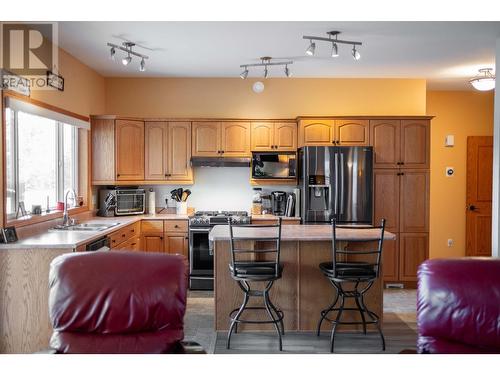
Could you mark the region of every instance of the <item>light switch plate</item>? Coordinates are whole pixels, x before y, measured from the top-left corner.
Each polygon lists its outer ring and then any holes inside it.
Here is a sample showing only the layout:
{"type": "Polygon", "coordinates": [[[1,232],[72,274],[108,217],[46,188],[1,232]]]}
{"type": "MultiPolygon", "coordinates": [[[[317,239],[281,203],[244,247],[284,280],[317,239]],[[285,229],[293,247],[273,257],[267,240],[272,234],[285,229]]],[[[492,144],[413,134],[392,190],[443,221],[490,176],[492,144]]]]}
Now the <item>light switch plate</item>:
{"type": "Polygon", "coordinates": [[[454,135],[447,135],[445,138],[445,146],[448,147],[453,147],[454,145],[454,135]]]}

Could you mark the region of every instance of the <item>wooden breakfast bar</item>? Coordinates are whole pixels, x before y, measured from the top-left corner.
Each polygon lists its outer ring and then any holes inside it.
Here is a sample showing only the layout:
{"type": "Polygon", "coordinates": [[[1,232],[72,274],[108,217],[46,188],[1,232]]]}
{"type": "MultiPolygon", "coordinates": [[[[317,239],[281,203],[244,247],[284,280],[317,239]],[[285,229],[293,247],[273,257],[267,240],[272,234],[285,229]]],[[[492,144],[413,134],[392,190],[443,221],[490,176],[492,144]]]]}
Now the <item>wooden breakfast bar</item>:
{"type": "MultiPolygon", "coordinates": [[[[332,229],[330,225],[283,225],[281,236],[281,261],[284,265],[283,276],[273,285],[270,295],[274,304],[283,311],[285,331],[315,331],[320,317],[320,312],[332,302],[334,297],[334,289],[319,269],[320,262],[332,261],[332,229]]],[[[227,331],[229,327],[229,313],[241,304],[243,294],[235,281],[231,278],[228,266],[231,260],[229,228],[224,225],[217,225],[210,231],[209,238],[214,251],[215,331],[227,331]]],[[[337,238],[350,248],[356,246],[356,240],[373,238],[379,234],[379,230],[369,229],[351,229],[337,228],[337,238]]],[[[365,297],[366,305],[383,319],[383,296],[382,277],[380,276],[365,297]]],[[[248,325],[241,324],[240,330],[275,330],[272,324],[248,325]]],[[[263,311],[251,310],[245,312],[247,318],[262,318],[263,311]]],[[[395,234],[385,231],[384,240],[395,240],[395,234]]],[[[359,315],[350,317],[348,311],[345,318],[359,320],[359,315]]],[[[248,305],[260,305],[259,297],[248,305]]],[[[331,330],[330,324],[323,324],[322,330],[331,330]]],[[[255,239],[267,233],[254,232],[255,239]]],[[[248,246],[253,246],[252,241],[248,241],[248,246]]],[[[245,228],[247,237],[251,233],[245,228]]],[[[239,227],[234,227],[235,235],[239,227]]],[[[269,229],[271,237],[273,229],[269,229]]]]}

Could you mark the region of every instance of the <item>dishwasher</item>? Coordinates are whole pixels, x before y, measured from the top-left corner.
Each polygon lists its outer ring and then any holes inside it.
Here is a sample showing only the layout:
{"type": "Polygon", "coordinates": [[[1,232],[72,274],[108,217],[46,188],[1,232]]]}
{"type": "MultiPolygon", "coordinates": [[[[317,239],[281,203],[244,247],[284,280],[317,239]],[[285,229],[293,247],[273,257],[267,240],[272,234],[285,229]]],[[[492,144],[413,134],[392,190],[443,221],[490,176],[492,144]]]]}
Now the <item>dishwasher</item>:
{"type": "Polygon", "coordinates": [[[86,251],[106,251],[110,250],[110,245],[109,238],[107,237],[102,237],[98,239],[91,242],[86,245],[86,251]]]}

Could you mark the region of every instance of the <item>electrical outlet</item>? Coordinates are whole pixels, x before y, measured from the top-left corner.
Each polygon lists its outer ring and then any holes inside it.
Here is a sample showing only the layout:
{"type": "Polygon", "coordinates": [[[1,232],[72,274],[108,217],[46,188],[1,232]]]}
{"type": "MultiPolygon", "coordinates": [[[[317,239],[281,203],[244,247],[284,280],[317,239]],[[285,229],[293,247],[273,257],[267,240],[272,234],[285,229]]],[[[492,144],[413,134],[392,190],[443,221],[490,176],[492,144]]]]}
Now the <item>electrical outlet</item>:
{"type": "Polygon", "coordinates": [[[448,247],[452,247],[454,243],[453,239],[448,239],[447,242],[448,247]]]}

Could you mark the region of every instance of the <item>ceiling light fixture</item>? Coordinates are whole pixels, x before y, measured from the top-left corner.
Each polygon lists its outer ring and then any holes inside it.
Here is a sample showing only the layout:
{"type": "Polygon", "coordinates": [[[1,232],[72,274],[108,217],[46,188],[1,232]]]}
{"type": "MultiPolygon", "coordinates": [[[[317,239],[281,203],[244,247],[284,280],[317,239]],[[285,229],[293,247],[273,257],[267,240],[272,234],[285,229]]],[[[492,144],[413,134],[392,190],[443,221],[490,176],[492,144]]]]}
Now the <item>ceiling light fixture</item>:
{"type": "Polygon", "coordinates": [[[338,31],[329,31],[327,33],[328,37],[307,36],[303,36],[303,39],[309,40],[310,44],[306,51],[306,55],[314,56],[316,46],[314,41],[323,41],[327,42],[332,43],[331,57],[339,57],[338,44],[347,44],[353,46],[352,54],[355,60],[359,60],[361,56],[359,52],[357,51],[356,46],[361,46],[362,42],[345,40],[338,39],[338,35],[342,32],[338,31]]]}
{"type": "Polygon", "coordinates": [[[477,90],[482,91],[487,91],[491,90],[495,88],[495,76],[491,73],[492,69],[490,68],[483,68],[478,70],[480,74],[473,78],[469,80],[470,84],[477,90]]]}
{"type": "Polygon", "coordinates": [[[247,68],[245,68],[245,70],[240,74],[240,78],[242,79],[246,79],[248,75],[249,72],[247,68]]]}
{"type": "Polygon", "coordinates": [[[271,57],[266,56],[260,58],[261,62],[259,63],[239,65],[241,69],[242,68],[245,70],[240,74],[240,78],[245,79],[247,78],[249,72],[248,67],[264,67],[264,78],[267,78],[269,75],[269,67],[274,66],[285,66],[285,75],[290,78],[291,74],[289,68],[288,70],[288,65],[293,64],[293,61],[274,62],[271,57]]]}
{"type": "Polygon", "coordinates": [[[314,56],[315,52],[316,44],[310,40],[310,44],[306,50],[306,55],[310,56],[314,56]]]}
{"type": "Polygon", "coordinates": [[[132,48],[137,45],[132,42],[122,42],[122,46],[111,43],[107,43],[107,47],[111,47],[110,54],[112,60],[116,60],[115,59],[116,50],[120,50],[126,53],[128,55],[120,60],[125,67],[130,64],[132,60],[132,55],[141,58],[139,70],[144,73],[145,69],[145,60],[149,58],[149,56],[141,54],[132,50],[132,48]]]}

